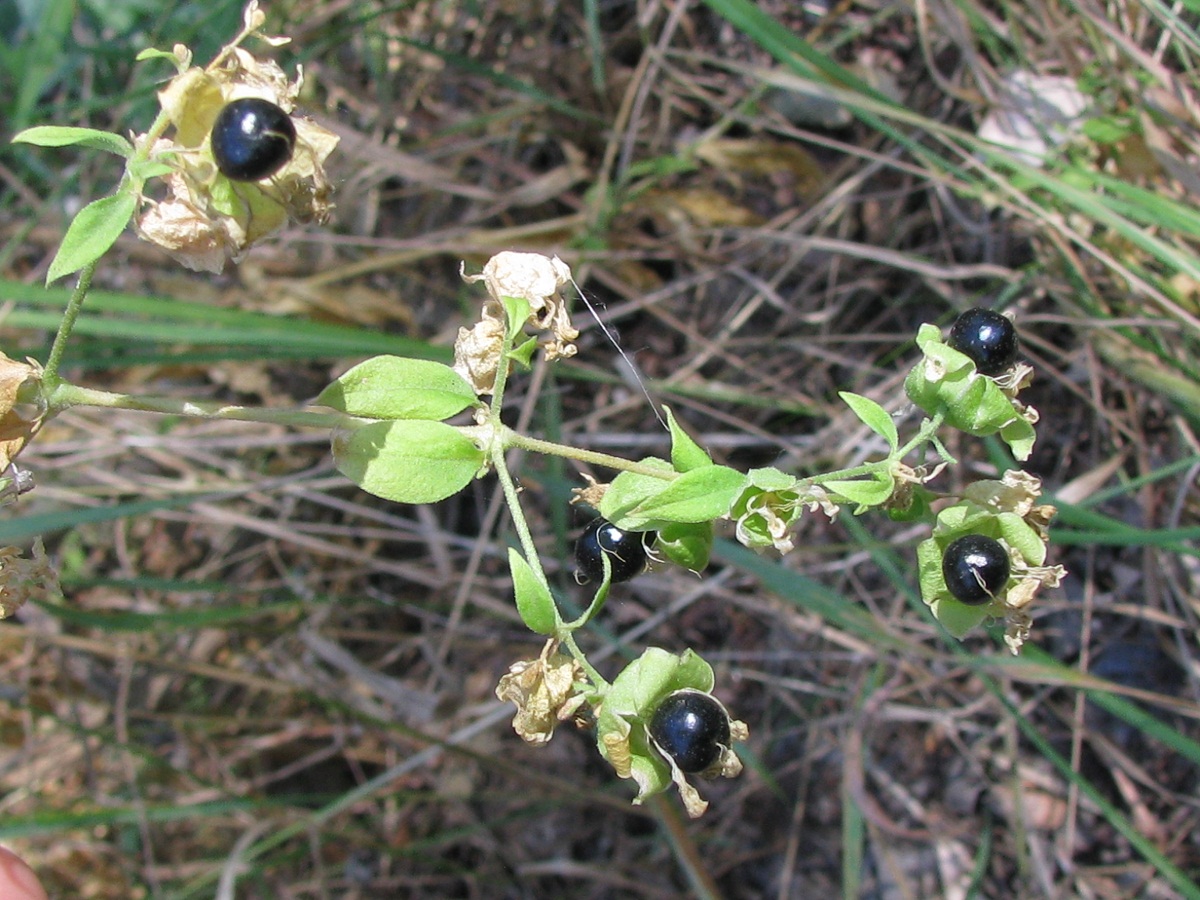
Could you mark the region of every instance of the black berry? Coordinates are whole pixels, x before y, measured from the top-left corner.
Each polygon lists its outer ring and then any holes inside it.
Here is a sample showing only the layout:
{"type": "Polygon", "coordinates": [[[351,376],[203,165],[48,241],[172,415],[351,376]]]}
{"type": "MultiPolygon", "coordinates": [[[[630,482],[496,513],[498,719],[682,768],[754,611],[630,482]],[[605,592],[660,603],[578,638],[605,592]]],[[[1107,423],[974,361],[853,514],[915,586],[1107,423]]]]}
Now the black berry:
{"type": "Polygon", "coordinates": [[[955,540],[944,550],[942,570],[946,585],[952,596],[967,605],[982,605],[991,601],[1010,578],[1010,561],[1007,551],[997,540],[981,535],[967,535],[955,540]]]}
{"type": "Polygon", "coordinates": [[[258,181],[277,173],[291,159],[296,139],[295,125],[288,114],[276,104],[261,98],[250,97],[235,100],[226,105],[217,116],[211,132],[211,149],[219,171],[233,181],[258,181]]]}
{"type": "Polygon", "coordinates": [[[578,577],[581,583],[604,580],[603,556],[607,556],[610,562],[612,582],[623,582],[631,579],[644,569],[646,562],[646,540],[650,533],[625,531],[602,518],[596,518],[587,525],[575,544],[575,558],[578,577]]]}
{"type": "Polygon", "coordinates": [[[1007,369],[1016,361],[1019,345],[1017,334],[1011,320],[996,312],[981,308],[974,308],[961,313],[952,325],[947,343],[951,347],[969,357],[982,375],[995,376],[1007,369]]]}
{"type": "Polygon", "coordinates": [[[660,749],[674,760],[679,769],[687,774],[706,771],[719,760],[722,752],[730,744],[730,725],[728,716],[721,704],[710,695],[694,690],[680,690],[671,694],[655,709],[648,727],[650,736],[660,749]]]}

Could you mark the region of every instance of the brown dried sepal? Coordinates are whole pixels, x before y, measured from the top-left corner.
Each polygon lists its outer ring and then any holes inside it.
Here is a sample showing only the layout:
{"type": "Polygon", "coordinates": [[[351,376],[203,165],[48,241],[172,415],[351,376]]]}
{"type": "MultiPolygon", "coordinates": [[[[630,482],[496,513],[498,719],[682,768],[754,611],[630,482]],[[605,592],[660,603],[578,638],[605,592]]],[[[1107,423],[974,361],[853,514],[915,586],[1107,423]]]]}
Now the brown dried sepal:
{"type": "Polygon", "coordinates": [[[586,487],[572,489],[572,496],[569,502],[573,505],[581,503],[598,510],[611,484],[599,482],[588,473],[580,473],[587,483],[586,487]]]}
{"type": "Polygon", "coordinates": [[[572,658],[557,652],[558,642],[552,638],[546,643],[538,659],[518,661],[510,666],[509,673],[501,677],[495,692],[499,700],[512,702],[518,707],[513,722],[514,730],[526,741],[535,745],[543,745],[549,741],[558,722],[572,718],[586,698],[574,687],[584,674],[580,664],[572,658]]]}
{"type": "Polygon", "coordinates": [[[37,593],[59,593],[57,579],[46,556],[43,546],[39,538],[33,545],[30,558],[25,558],[17,547],[0,547],[0,619],[11,616],[37,593]]]}
{"type": "Polygon", "coordinates": [[[5,470],[39,429],[45,414],[45,405],[40,394],[42,368],[36,361],[18,362],[0,352],[0,471],[5,470]]]}

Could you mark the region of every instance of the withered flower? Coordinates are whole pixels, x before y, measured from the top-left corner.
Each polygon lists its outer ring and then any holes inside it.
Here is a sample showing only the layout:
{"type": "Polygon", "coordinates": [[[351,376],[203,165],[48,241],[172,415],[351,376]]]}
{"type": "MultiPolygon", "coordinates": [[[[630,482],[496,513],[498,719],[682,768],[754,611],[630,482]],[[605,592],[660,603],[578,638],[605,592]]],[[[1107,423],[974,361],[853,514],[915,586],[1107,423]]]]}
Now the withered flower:
{"type": "Polygon", "coordinates": [[[18,362],[0,352],[0,471],[5,471],[39,428],[46,411],[40,392],[42,368],[36,361],[18,362]]]}
{"type": "Polygon", "coordinates": [[[571,357],[576,353],[575,341],[580,333],[572,326],[566,301],[560,294],[561,288],[573,282],[570,269],[561,259],[528,252],[504,251],[490,258],[478,275],[468,275],[462,270],[462,278],[469,283],[484,282],[490,298],[484,304],[480,321],[472,328],[461,328],[455,347],[455,369],[482,395],[492,393],[504,350],[505,318],[502,299],[506,297],[527,300],[530,311],[528,323],[535,331],[547,333],[540,345],[548,360],[571,357]]]}
{"type": "Polygon", "coordinates": [[[30,558],[25,558],[17,547],[0,547],[0,620],[12,615],[18,610],[37,592],[59,592],[57,579],[46,556],[43,546],[39,538],[33,545],[30,558]]]}
{"type": "Polygon", "coordinates": [[[538,659],[518,661],[511,666],[508,674],[501,677],[495,692],[500,700],[513,702],[518,708],[513,723],[514,730],[526,741],[535,745],[543,745],[551,739],[555,725],[572,717],[586,699],[574,686],[582,678],[583,670],[579,663],[570,657],[557,652],[558,642],[552,638],[546,643],[538,659]]]}

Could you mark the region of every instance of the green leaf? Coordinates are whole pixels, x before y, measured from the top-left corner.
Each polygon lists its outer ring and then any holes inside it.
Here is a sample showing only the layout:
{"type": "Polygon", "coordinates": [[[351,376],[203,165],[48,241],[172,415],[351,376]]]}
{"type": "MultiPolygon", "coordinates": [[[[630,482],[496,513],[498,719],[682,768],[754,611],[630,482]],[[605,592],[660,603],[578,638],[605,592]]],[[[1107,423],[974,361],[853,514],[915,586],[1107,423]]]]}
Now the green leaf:
{"type": "Polygon", "coordinates": [[[635,719],[647,719],[663,698],[677,690],[691,688],[707,693],[713,689],[714,677],[711,666],[689,648],[678,656],[660,648],[650,647],[637,659],[633,661],[617,676],[605,697],[604,707],[619,716],[635,719]]]}
{"type": "Polygon", "coordinates": [[[1016,461],[1024,462],[1029,458],[1036,440],[1036,432],[1032,424],[1024,418],[1017,418],[1002,427],[999,432],[1001,439],[1007,443],[1016,461]]]}
{"type": "Polygon", "coordinates": [[[653,469],[659,469],[668,477],[662,478],[631,472],[621,472],[612,482],[602,498],[598,511],[608,520],[615,523],[617,518],[626,510],[631,509],[663,489],[670,481],[675,472],[671,464],[657,457],[648,457],[640,461],[640,465],[653,469]]]}
{"type": "Polygon", "coordinates": [[[888,515],[893,521],[902,522],[911,522],[921,520],[934,520],[931,511],[931,502],[938,497],[934,493],[920,485],[912,485],[907,506],[890,506],[887,510],[888,515]]]}
{"type": "Polygon", "coordinates": [[[523,622],[535,633],[547,635],[555,634],[558,622],[558,616],[556,606],[549,590],[536,575],[531,566],[515,548],[509,548],[509,562],[515,593],[515,601],[523,622]]]}
{"type": "Polygon", "coordinates": [[[714,529],[711,521],[697,523],[670,523],[658,531],[655,549],[673,563],[698,574],[708,567],[714,538],[714,529]]]}
{"type": "Polygon", "coordinates": [[[712,459],[691,437],[679,424],[670,408],[664,407],[672,440],[671,453],[671,461],[675,470],[682,473],[699,468],[713,465],[712,459]]]}
{"type": "Polygon", "coordinates": [[[1082,133],[1095,142],[1101,144],[1114,144],[1137,132],[1137,127],[1133,119],[1124,115],[1103,115],[1086,120],[1082,125],[1082,133]]]}
{"type": "Polygon", "coordinates": [[[128,166],[128,173],[132,182],[136,184],[143,184],[150,179],[167,175],[175,171],[175,167],[156,159],[130,159],[128,166]]]}
{"type": "Polygon", "coordinates": [[[605,501],[601,505],[601,513],[619,527],[630,530],[658,530],[672,523],[698,523],[726,516],[746,483],[746,475],[727,467],[712,465],[683,473],[671,482],[663,482],[660,488],[631,507],[617,512],[615,518],[604,512],[605,501]]]}
{"type": "Polygon", "coordinates": [[[530,302],[525,298],[506,297],[500,298],[506,314],[507,337],[511,344],[521,333],[531,314],[530,302]]]}
{"type": "Polygon", "coordinates": [[[823,487],[849,502],[857,504],[860,512],[868,508],[880,505],[888,500],[892,495],[895,485],[892,475],[886,471],[879,471],[869,478],[850,480],[840,480],[821,482],[823,487]]]}
{"type": "Polygon", "coordinates": [[[119,134],[88,128],[60,126],[36,126],[21,131],[11,139],[13,143],[23,143],[44,147],[79,146],[104,151],[126,158],[131,156],[134,149],[131,143],[119,134]]]}
{"type": "Polygon", "coordinates": [[[377,419],[444,420],[478,402],[475,391],[460,375],[448,366],[433,361],[385,355],[369,359],[350,369],[321,392],[315,403],[358,417],[377,419]]]}
{"type": "Polygon", "coordinates": [[[180,66],[180,58],[172,51],[167,51],[154,48],[146,48],[138,53],[135,57],[135,61],[143,61],[153,59],[169,59],[178,69],[180,66]]]}
{"type": "Polygon", "coordinates": [[[536,337],[531,337],[526,340],[515,347],[507,353],[508,357],[516,362],[526,369],[530,367],[533,356],[539,346],[538,341],[536,337]]]}
{"type": "Polygon", "coordinates": [[[332,451],[336,468],[364,490],[376,496],[397,502],[418,504],[436,502],[456,493],[472,481],[481,469],[486,454],[458,429],[440,422],[421,420],[391,420],[353,426],[334,435],[332,451]]]}
{"type": "Polygon", "coordinates": [[[137,203],[137,198],[132,192],[122,192],[96,200],[81,209],[69,226],[61,244],[49,267],[46,278],[47,285],[60,277],[77,271],[94,262],[110,249],[133,216],[137,203]]]}
{"type": "Polygon", "coordinates": [[[839,392],[840,397],[866,426],[886,440],[894,452],[898,447],[898,432],[894,421],[885,409],[874,401],[864,396],[849,392],[839,392]]]}

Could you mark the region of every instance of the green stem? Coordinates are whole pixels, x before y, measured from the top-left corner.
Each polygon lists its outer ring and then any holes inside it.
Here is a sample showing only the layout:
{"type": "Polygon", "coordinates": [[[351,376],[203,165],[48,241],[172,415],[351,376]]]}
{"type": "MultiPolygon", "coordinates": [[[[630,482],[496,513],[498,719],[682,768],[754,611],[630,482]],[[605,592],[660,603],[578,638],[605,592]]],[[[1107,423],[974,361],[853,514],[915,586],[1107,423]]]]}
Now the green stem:
{"type": "Polygon", "coordinates": [[[58,373],[67,343],[82,308],[83,303],[90,288],[96,265],[96,260],[84,266],[80,273],[76,286],[69,300],[56,334],[42,375],[42,381],[47,391],[52,391],[62,382],[58,373]]]}
{"type": "Polygon", "coordinates": [[[526,436],[503,426],[500,437],[503,443],[508,447],[573,459],[590,464],[619,471],[625,471],[669,481],[679,476],[676,472],[599,452],[591,451],[526,436]]]}
{"type": "MultiPolygon", "coordinates": [[[[68,302],[54,339],[42,376],[42,381],[48,394],[54,391],[62,384],[59,371],[66,347],[92,283],[98,260],[94,260],[81,268],[76,286],[68,302]]],[[[134,153],[126,165],[126,170],[114,193],[118,193],[125,189],[133,189],[140,193],[142,186],[141,180],[129,185],[132,164],[147,160],[155,143],[170,125],[170,119],[166,111],[160,111],[147,133],[134,149],[134,153]]]]}
{"type": "Polygon", "coordinates": [[[937,431],[943,423],[944,417],[943,411],[939,410],[930,418],[924,420],[916,435],[907,443],[898,449],[894,455],[895,459],[901,459],[921,444],[935,439],[937,431]]]}
{"type": "Polygon", "coordinates": [[[589,663],[584,653],[578,646],[572,633],[568,633],[562,639],[562,644],[567,647],[569,653],[580,664],[592,685],[601,693],[606,692],[612,685],[589,663]]]}
{"type": "MultiPolygon", "coordinates": [[[[511,517],[526,560],[537,578],[553,599],[548,580],[541,565],[539,555],[520,503],[519,493],[506,464],[504,442],[495,442],[492,447],[491,458],[506,499],[511,517]]],[[[563,626],[561,615],[555,603],[555,615],[557,624],[556,635],[571,655],[581,666],[592,684],[602,691],[608,689],[609,684],[589,662],[575,641],[573,634],[563,626]]]]}
{"type": "Polygon", "coordinates": [[[606,601],[611,583],[611,564],[606,553],[602,553],[601,557],[604,565],[606,583],[602,583],[601,587],[596,592],[588,608],[576,619],[563,624],[561,631],[567,633],[571,633],[587,624],[599,611],[606,601]]]}
{"type": "Polygon", "coordinates": [[[905,444],[884,459],[801,479],[797,482],[798,486],[804,486],[838,480],[844,480],[872,474],[883,469],[890,469],[893,464],[902,459],[922,444],[932,442],[944,460],[953,463],[953,458],[949,457],[937,439],[936,432],[942,423],[944,417],[939,411],[932,418],[924,420],[916,435],[905,444]]]}
{"type": "Polygon", "coordinates": [[[333,410],[260,408],[172,398],[139,396],[103,391],[60,382],[53,387],[48,399],[49,413],[54,414],[72,406],[89,406],[103,408],[142,411],[196,418],[234,420],[293,426],[333,429],[345,424],[347,417],[342,413],[333,410]]]}
{"type": "MultiPolygon", "coordinates": [[[[519,492],[508,468],[505,458],[505,447],[499,442],[492,444],[491,453],[492,463],[505,495],[511,517],[526,560],[543,588],[552,595],[548,580],[541,565],[537,548],[520,504],[519,492]]],[[[556,605],[556,622],[561,624],[561,618],[556,605]]]]}

